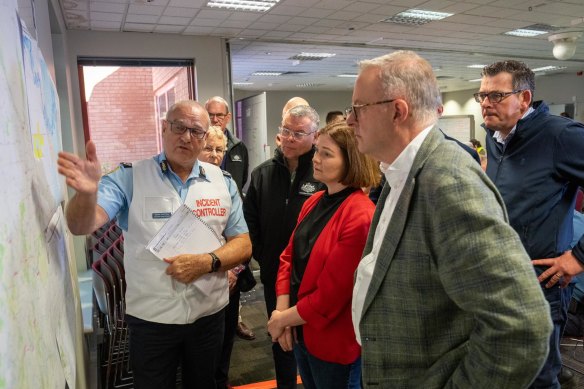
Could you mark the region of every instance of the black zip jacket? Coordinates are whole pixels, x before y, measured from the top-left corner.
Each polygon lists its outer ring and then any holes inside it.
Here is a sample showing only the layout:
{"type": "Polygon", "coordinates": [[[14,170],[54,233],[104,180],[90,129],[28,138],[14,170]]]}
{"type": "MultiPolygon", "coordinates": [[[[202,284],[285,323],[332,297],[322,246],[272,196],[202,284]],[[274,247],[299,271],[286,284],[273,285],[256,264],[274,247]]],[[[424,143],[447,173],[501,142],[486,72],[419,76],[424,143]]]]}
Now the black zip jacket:
{"type": "Polygon", "coordinates": [[[273,158],[264,162],[252,171],[250,184],[244,200],[244,215],[248,226],[253,249],[253,256],[260,265],[260,276],[262,283],[274,285],[279,267],[280,256],[287,244],[295,226],[302,206],[311,195],[324,188],[323,184],[315,180],[313,176],[312,158],[314,153],[314,148],[299,158],[296,174],[293,182],[291,182],[291,175],[285,163],[284,156],[278,147],[273,158]]]}
{"type": "Polygon", "coordinates": [[[247,182],[249,165],[248,152],[247,148],[244,143],[233,135],[229,130],[225,130],[225,134],[228,140],[227,147],[222,166],[225,171],[229,172],[236,183],[241,194],[243,188],[247,182]]]}

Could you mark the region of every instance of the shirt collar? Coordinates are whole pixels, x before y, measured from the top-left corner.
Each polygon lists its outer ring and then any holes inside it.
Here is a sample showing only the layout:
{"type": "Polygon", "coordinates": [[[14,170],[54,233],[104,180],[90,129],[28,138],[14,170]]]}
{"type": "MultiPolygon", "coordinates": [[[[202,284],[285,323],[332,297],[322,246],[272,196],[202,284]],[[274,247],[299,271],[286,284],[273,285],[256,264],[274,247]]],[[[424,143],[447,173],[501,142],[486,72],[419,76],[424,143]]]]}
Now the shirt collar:
{"type": "Polygon", "coordinates": [[[400,178],[408,174],[411,169],[415,158],[423,142],[434,125],[431,125],[419,133],[406,147],[391,164],[380,162],[380,169],[385,176],[390,186],[395,188],[400,183],[400,178]]]}
{"type": "MultiPolygon", "coordinates": [[[[515,133],[516,132],[517,122],[506,137],[499,131],[495,131],[493,135],[493,138],[499,143],[504,144],[508,142],[515,133]]],[[[520,120],[524,119],[530,115],[534,110],[533,106],[529,108],[520,119],[520,120]]]]}
{"type": "MultiPolygon", "coordinates": [[[[168,163],[164,152],[162,152],[154,158],[159,166],[161,177],[166,173],[171,173],[178,178],[176,174],[168,163]]],[[[188,181],[192,179],[201,177],[206,179],[204,168],[200,164],[198,160],[196,160],[187,180],[188,181]]]]}

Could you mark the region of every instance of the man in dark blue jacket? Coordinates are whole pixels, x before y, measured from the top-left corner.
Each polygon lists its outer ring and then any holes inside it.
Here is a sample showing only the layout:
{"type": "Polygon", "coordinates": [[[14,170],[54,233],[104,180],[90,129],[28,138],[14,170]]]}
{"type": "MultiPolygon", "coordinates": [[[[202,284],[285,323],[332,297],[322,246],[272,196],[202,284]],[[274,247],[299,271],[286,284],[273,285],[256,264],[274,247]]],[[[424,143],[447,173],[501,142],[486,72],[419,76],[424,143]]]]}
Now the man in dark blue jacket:
{"type": "Polygon", "coordinates": [[[547,105],[543,101],[533,102],[535,83],[534,73],[520,61],[502,61],[483,68],[480,91],[474,94],[476,101],[480,103],[484,122],[483,126],[487,132],[486,143],[488,159],[486,172],[502,194],[509,214],[510,223],[519,235],[526,250],[533,261],[537,275],[550,306],[554,327],[550,343],[549,355],[539,375],[532,384],[532,388],[561,388],[557,378],[561,368],[560,341],[561,328],[566,319],[571,290],[566,288],[572,277],[584,271],[584,238],[580,238],[578,243],[570,250],[573,233],[572,222],[575,199],[578,188],[584,184],[584,126],[570,119],[549,114],[547,105]]]}

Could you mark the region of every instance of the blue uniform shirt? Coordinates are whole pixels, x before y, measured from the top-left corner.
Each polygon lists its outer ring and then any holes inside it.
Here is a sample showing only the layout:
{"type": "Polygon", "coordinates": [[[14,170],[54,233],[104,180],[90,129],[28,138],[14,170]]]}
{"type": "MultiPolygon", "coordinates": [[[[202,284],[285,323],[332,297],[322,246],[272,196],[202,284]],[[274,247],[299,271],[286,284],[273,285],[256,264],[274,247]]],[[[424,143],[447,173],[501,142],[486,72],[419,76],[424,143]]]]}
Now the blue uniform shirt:
{"type": "MultiPolygon", "coordinates": [[[[128,216],[129,206],[133,197],[133,176],[131,167],[127,167],[122,164],[117,169],[107,175],[103,176],[99,184],[97,204],[102,207],[111,219],[117,216],[119,225],[122,229],[127,231],[128,225],[128,216]]],[[[235,182],[231,177],[224,176],[230,195],[232,202],[232,206],[224,232],[224,236],[230,237],[249,232],[243,215],[242,206],[242,201],[235,182]]],[[[183,204],[193,179],[200,177],[199,161],[196,161],[188,178],[185,183],[173,172],[169,164],[167,171],[163,172],[159,164],[166,159],[164,152],[153,157],[159,167],[160,180],[166,175],[174,188],[179,194],[183,204]]]]}

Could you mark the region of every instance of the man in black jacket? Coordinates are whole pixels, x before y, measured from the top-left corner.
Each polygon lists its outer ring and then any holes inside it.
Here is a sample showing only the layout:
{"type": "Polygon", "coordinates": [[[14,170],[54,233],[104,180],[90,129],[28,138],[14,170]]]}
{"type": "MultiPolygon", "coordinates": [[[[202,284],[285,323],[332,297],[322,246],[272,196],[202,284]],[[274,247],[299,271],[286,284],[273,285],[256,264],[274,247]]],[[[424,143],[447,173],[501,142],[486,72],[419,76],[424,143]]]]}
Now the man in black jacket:
{"type": "MultiPolygon", "coordinates": [[[[264,295],[268,316],[276,309],[275,283],[279,265],[280,255],[286,246],[296,224],[298,215],[305,200],[323,187],[313,177],[312,161],[314,137],[319,125],[319,116],[313,108],[305,105],[300,105],[285,111],[280,129],[281,145],[276,151],[274,158],[266,161],[252,171],[251,182],[244,201],[244,215],[252,238],[253,256],[260,265],[261,280],[264,286],[264,295]]],[[[283,351],[278,342],[272,344],[278,388],[295,388],[297,371],[293,353],[283,351]]]]}
{"type": "Polygon", "coordinates": [[[230,173],[237,185],[240,192],[240,194],[247,181],[249,167],[248,150],[244,143],[236,137],[226,128],[231,120],[231,114],[229,110],[229,106],[226,100],[219,96],[215,96],[206,101],[205,108],[209,115],[212,126],[220,126],[227,138],[227,149],[224,156],[221,168],[230,173]]]}

